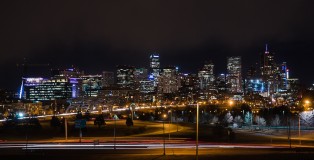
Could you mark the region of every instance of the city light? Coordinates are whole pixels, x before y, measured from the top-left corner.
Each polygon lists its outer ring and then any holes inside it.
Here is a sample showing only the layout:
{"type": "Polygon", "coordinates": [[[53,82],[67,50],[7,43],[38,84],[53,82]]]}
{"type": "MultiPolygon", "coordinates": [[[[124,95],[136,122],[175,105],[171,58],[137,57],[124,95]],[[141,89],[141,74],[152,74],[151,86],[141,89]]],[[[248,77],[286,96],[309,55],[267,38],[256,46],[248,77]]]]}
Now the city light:
{"type": "Polygon", "coordinates": [[[21,112],[19,113],[18,114],[19,118],[23,118],[24,116],[25,115],[21,112]]]}
{"type": "Polygon", "coordinates": [[[229,104],[231,107],[234,103],[234,101],[230,100],[229,99],[229,104]]]}
{"type": "Polygon", "coordinates": [[[114,1],[91,2],[77,1],[73,3],[28,1],[24,4],[6,0],[1,3],[1,32],[0,63],[1,67],[0,106],[0,154],[2,159],[107,159],[256,159],[309,159],[314,156],[314,76],[311,65],[313,61],[314,45],[313,29],[314,1],[306,1],[278,3],[270,0],[226,3],[207,1],[192,3],[167,1],[162,3],[141,0],[144,2],[125,1],[122,3],[114,1]]]}

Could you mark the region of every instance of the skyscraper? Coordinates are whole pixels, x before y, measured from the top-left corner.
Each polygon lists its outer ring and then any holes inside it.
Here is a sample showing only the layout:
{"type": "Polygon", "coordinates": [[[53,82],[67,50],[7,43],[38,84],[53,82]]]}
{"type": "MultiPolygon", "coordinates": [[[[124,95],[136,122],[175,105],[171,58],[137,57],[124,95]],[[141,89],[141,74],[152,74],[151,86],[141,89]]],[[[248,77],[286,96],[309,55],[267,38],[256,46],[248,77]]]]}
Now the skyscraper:
{"type": "Polygon", "coordinates": [[[157,79],[160,74],[161,71],[160,64],[159,54],[153,53],[155,54],[150,55],[150,68],[149,70],[150,74],[150,78],[152,78],[154,82],[154,85],[157,86],[157,79]]]}
{"type": "Polygon", "coordinates": [[[121,65],[117,66],[117,85],[121,88],[129,88],[134,89],[134,67],[132,66],[121,65]]]}
{"type": "Polygon", "coordinates": [[[278,91],[279,86],[280,70],[276,63],[275,62],[274,58],[274,54],[268,50],[268,46],[266,43],[265,51],[261,58],[261,73],[262,79],[265,83],[265,87],[267,92],[267,96],[271,96],[274,93],[278,91]]]}
{"type": "Polygon", "coordinates": [[[200,89],[203,90],[209,90],[214,84],[215,77],[214,76],[214,65],[210,60],[209,62],[205,62],[205,63],[202,69],[198,71],[199,85],[200,89]]]}
{"type": "Polygon", "coordinates": [[[102,75],[82,75],[80,78],[82,82],[82,92],[85,93],[86,96],[93,97],[97,97],[98,95],[99,90],[102,89],[103,83],[102,85],[103,79],[102,75]]]}
{"type": "Polygon", "coordinates": [[[274,74],[274,70],[276,66],[274,59],[274,55],[268,51],[268,46],[266,43],[265,51],[263,55],[262,53],[261,62],[261,74],[263,78],[263,80],[265,80],[272,79],[274,74]]]}
{"type": "Polygon", "coordinates": [[[80,93],[79,88],[80,88],[79,83],[79,77],[81,74],[77,69],[73,68],[69,69],[61,70],[51,70],[52,75],[53,76],[49,78],[35,77],[27,77],[23,78],[23,82],[20,93],[20,99],[24,99],[34,101],[48,101],[60,99],[65,99],[74,98],[78,97],[80,93]]]}
{"type": "Polygon", "coordinates": [[[112,72],[107,71],[103,71],[102,78],[103,76],[103,81],[102,83],[103,87],[109,87],[114,84],[114,73],[112,72]]]}
{"type": "Polygon", "coordinates": [[[26,100],[37,101],[47,101],[59,99],[66,99],[73,98],[73,94],[75,97],[76,95],[77,94],[72,92],[76,92],[76,84],[72,83],[69,78],[62,76],[56,77],[56,76],[49,79],[39,78],[25,78],[25,85],[24,83],[25,91],[25,98],[26,100]]]}
{"type": "Polygon", "coordinates": [[[179,87],[180,87],[180,83],[176,68],[177,67],[165,67],[167,68],[163,68],[163,70],[161,74],[158,78],[158,93],[173,93],[177,91],[178,91],[179,87]]]}
{"type": "Polygon", "coordinates": [[[237,56],[233,57],[228,57],[227,60],[227,82],[230,86],[230,92],[233,93],[241,93],[242,91],[242,72],[241,61],[241,57],[237,56]]]}
{"type": "Polygon", "coordinates": [[[289,75],[289,69],[287,67],[287,63],[285,62],[283,62],[280,69],[281,73],[280,71],[280,86],[279,86],[281,91],[287,90],[289,75]]]}
{"type": "MultiPolygon", "coordinates": [[[[148,72],[146,68],[135,68],[134,73],[134,78],[135,88],[136,90],[140,90],[141,86],[140,85],[144,83],[140,81],[148,81],[148,72]]],[[[144,84],[145,85],[148,83],[145,83],[144,84]]],[[[149,84],[150,84],[149,82],[148,85],[149,84]]]]}

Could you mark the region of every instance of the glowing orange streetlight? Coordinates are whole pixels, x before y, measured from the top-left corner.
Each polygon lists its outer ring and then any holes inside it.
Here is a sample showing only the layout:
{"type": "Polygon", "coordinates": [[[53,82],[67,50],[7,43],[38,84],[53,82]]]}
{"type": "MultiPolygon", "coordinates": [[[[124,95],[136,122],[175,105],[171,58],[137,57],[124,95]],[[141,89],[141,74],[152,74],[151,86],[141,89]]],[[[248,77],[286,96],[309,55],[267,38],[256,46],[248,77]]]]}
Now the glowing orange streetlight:
{"type": "Polygon", "coordinates": [[[304,108],[305,106],[308,110],[311,104],[311,101],[309,99],[305,99],[307,100],[304,100],[304,108]]]}
{"type": "Polygon", "coordinates": [[[231,99],[229,102],[230,108],[234,103],[231,99]]]}

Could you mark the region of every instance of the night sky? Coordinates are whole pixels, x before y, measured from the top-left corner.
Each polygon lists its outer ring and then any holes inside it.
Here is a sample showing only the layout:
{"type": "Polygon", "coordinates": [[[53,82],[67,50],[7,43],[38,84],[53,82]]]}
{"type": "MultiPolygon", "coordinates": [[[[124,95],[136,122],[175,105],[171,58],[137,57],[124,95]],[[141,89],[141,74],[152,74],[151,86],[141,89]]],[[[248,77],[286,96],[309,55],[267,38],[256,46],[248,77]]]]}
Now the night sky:
{"type": "Polygon", "coordinates": [[[243,68],[248,67],[259,61],[260,55],[264,52],[265,44],[269,43],[269,50],[275,53],[275,61],[280,62],[287,61],[292,77],[297,77],[306,85],[311,85],[314,81],[314,3],[310,0],[250,0],[244,1],[220,0],[214,1],[206,0],[202,1],[174,0],[130,0],[94,1],[90,0],[58,1],[38,0],[26,1],[7,0],[9,1],[0,1],[0,76],[0,88],[17,90],[20,82],[21,68],[16,67],[16,63],[22,63],[25,57],[29,63],[49,63],[50,67],[42,74],[49,73],[49,68],[66,68],[73,65],[90,74],[100,73],[105,70],[114,71],[116,64],[127,64],[142,67],[148,67],[149,54],[156,52],[161,55],[161,66],[175,65],[179,66],[182,72],[196,72],[198,68],[201,68],[205,60],[212,60],[215,65],[215,74],[226,71],[226,56],[243,56],[243,68]]]}

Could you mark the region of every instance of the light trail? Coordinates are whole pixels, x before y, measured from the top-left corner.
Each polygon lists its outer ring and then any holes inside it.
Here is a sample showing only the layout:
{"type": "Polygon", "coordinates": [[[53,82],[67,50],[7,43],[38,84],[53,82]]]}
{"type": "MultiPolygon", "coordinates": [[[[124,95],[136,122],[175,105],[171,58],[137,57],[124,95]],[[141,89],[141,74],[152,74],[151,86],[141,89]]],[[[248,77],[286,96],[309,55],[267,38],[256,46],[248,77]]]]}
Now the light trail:
{"type": "MultiPolygon", "coordinates": [[[[76,143],[72,144],[33,144],[35,143],[30,144],[22,143],[16,144],[4,143],[0,143],[0,148],[13,148],[30,149],[30,150],[34,149],[38,150],[42,149],[49,150],[56,150],[60,149],[64,150],[69,149],[69,150],[92,149],[113,149],[114,147],[117,149],[159,149],[163,148],[163,144],[159,143],[153,144],[149,143],[135,144],[116,144],[112,143],[104,144],[95,144],[91,143],[85,144],[76,143]]],[[[240,144],[235,145],[227,144],[229,145],[213,144],[200,144],[199,147],[201,149],[207,149],[226,148],[224,149],[233,148],[262,149],[283,148],[288,148],[287,146],[283,146],[261,145],[238,145],[240,144]]],[[[188,149],[195,148],[195,144],[186,144],[182,143],[184,144],[166,144],[166,148],[169,149],[188,149]]]]}

